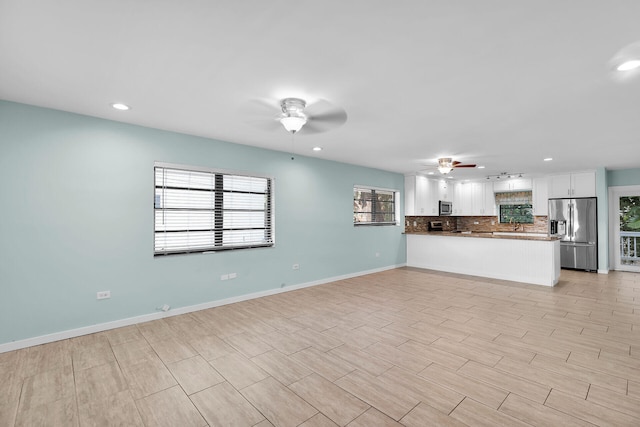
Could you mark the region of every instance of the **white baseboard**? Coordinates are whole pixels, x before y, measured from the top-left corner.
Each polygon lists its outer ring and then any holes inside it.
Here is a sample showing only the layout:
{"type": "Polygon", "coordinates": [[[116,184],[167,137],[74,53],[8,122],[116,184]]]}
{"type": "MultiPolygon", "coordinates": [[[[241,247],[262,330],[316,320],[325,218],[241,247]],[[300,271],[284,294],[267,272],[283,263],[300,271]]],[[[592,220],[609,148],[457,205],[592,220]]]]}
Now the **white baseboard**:
{"type": "Polygon", "coordinates": [[[599,274],[608,274],[609,272],[609,270],[607,269],[598,269],[597,272],[599,274]]]}
{"type": "Polygon", "coordinates": [[[248,300],[291,291],[356,277],[403,267],[407,264],[401,264],[337,276],[300,284],[262,291],[185,307],[180,307],[164,312],[157,312],[83,327],[25,339],[6,343],[0,344],[0,353],[76,337],[132,325],[159,319],[188,313],[248,300]]]}

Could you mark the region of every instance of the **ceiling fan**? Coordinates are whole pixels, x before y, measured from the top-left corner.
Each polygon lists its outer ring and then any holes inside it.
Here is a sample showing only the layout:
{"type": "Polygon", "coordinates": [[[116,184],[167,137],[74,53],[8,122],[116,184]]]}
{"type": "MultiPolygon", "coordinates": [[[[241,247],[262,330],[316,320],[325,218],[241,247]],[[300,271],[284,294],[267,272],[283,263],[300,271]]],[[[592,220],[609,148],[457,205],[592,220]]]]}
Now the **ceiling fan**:
{"type": "Polygon", "coordinates": [[[462,162],[456,161],[449,157],[441,158],[437,159],[438,163],[437,170],[443,174],[447,174],[451,172],[454,168],[475,168],[477,164],[462,164],[462,162]]]}
{"type": "Polygon", "coordinates": [[[270,100],[255,100],[244,108],[245,120],[255,126],[268,130],[275,130],[281,126],[288,132],[293,134],[297,133],[308,134],[325,132],[337,128],[346,122],[347,114],[343,109],[332,104],[325,100],[318,100],[310,103],[300,98],[285,98],[274,102],[270,100]]]}

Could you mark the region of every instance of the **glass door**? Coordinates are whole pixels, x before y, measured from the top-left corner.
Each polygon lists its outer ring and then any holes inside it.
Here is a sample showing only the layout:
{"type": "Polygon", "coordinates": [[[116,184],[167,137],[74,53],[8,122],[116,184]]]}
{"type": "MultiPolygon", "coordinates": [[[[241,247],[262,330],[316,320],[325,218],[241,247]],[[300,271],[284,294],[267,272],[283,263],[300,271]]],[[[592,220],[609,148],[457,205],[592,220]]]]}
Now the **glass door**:
{"type": "Polygon", "coordinates": [[[640,272],[640,187],[632,187],[634,188],[627,187],[614,190],[613,197],[611,201],[615,205],[614,214],[614,227],[613,240],[614,268],[617,270],[640,272]]]}

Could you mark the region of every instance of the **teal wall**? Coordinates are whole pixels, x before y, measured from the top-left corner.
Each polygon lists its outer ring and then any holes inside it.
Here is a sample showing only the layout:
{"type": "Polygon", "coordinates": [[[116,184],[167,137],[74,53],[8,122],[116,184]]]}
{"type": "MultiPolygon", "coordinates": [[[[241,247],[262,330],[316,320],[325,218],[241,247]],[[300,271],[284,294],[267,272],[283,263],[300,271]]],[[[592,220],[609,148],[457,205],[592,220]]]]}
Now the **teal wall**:
{"type": "Polygon", "coordinates": [[[0,344],[151,313],[159,306],[184,307],[289,286],[398,265],[406,263],[406,247],[402,227],[354,227],[352,221],[352,196],[354,183],[394,189],[403,193],[404,177],[399,174],[301,156],[292,161],[288,154],[13,103],[0,101],[0,192],[2,199],[0,230],[0,344]],[[249,172],[275,177],[275,247],[269,248],[153,258],[153,164],[157,161],[249,172]],[[96,291],[111,290],[112,299],[96,301],[96,291]],[[237,279],[220,282],[220,275],[236,272],[237,279]],[[291,270],[294,263],[300,264],[300,270],[291,270]]]}
{"type": "Polygon", "coordinates": [[[621,186],[636,185],[640,185],[640,168],[634,168],[636,169],[615,170],[611,170],[607,171],[607,176],[608,186],[621,186]]]}
{"type": "Polygon", "coordinates": [[[596,186],[597,206],[598,228],[598,270],[602,272],[607,272],[609,269],[609,229],[608,225],[609,221],[607,173],[606,169],[604,167],[596,168],[596,186]]]}

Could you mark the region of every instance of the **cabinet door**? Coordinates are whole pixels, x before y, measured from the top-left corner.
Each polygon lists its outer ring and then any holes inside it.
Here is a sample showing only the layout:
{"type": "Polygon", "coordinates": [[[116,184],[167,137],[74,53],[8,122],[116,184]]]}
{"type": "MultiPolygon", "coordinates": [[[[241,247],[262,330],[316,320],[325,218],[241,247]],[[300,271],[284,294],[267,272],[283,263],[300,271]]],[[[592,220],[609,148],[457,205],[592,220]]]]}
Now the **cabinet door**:
{"type": "Polygon", "coordinates": [[[462,215],[462,204],[463,183],[458,182],[450,186],[453,187],[453,198],[452,202],[453,204],[452,208],[453,215],[462,215]]]}
{"type": "Polygon", "coordinates": [[[510,182],[511,191],[530,190],[532,189],[532,183],[531,179],[525,178],[518,178],[516,179],[512,179],[510,182]]]}
{"type": "Polygon", "coordinates": [[[425,208],[426,215],[437,216],[439,213],[439,182],[435,180],[427,179],[427,185],[428,191],[426,209],[425,208]]]}
{"type": "Polygon", "coordinates": [[[491,216],[496,215],[496,208],[494,188],[492,182],[484,183],[484,211],[481,215],[491,216]]]}
{"type": "Polygon", "coordinates": [[[596,197],[595,180],[595,172],[586,172],[584,173],[577,173],[571,175],[572,192],[572,197],[596,197]]]}
{"type": "Polygon", "coordinates": [[[428,185],[428,180],[426,177],[417,175],[416,178],[416,186],[415,195],[416,193],[415,202],[415,215],[427,215],[427,211],[428,185]]]}
{"type": "Polygon", "coordinates": [[[493,183],[494,192],[506,192],[511,191],[511,187],[509,182],[505,178],[500,180],[493,183]]]}
{"type": "Polygon", "coordinates": [[[548,179],[544,177],[533,179],[533,211],[534,215],[539,216],[544,216],[548,215],[548,179]]]}
{"type": "Polygon", "coordinates": [[[562,175],[553,175],[549,176],[549,198],[563,198],[572,197],[571,190],[571,174],[564,174],[562,175]]]}
{"type": "Polygon", "coordinates": [[[415,215],[415,183],[416,175],[409,175],[405,176],[404,201],[405,209],[404,213],[408,216],[412,216],[415,215]]]}
{"type": "Polygon", "coordinates": [[[471,183],[456,183],[454,191],[454,213],[458,215],[467,216],[472,215],[472,205],[473,203],[472,198],[473,198],[472,194],[473,184],[471,183]]]}
{"type": "Polygon", "coordinates": [[[449,188],[449,184],[443,179],[437,181],[438,183],[438,200],[451,201],[453,200],[453,185],[451,185],[451,189],[449,188]]]}

